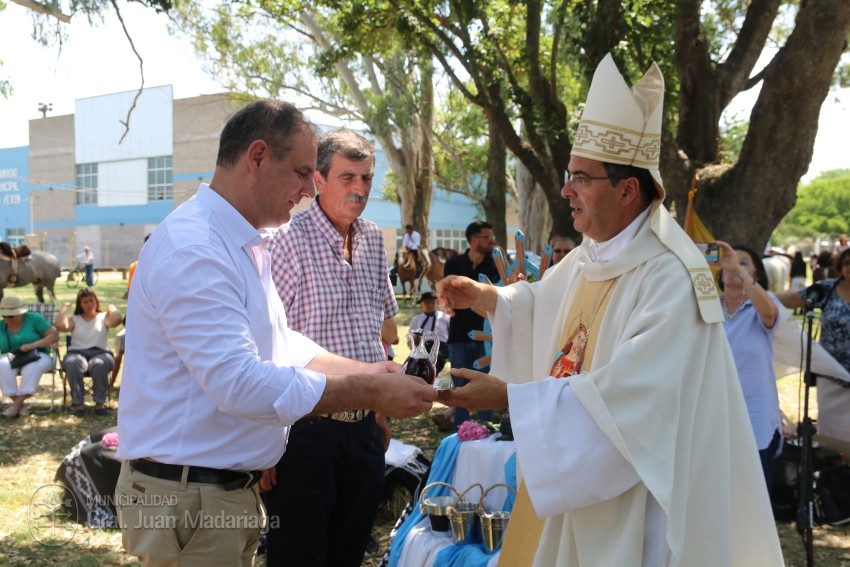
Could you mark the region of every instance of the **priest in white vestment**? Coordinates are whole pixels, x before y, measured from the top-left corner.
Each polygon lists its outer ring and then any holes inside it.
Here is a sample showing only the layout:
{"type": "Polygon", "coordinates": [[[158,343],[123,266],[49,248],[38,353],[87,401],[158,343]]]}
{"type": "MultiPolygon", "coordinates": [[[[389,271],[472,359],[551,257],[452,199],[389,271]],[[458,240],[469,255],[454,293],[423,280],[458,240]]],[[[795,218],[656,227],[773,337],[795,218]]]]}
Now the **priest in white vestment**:
{"type": "Polygon", "coordinates": [[[517,449],[520,489],[499,559],[502,567],[606,566],[782,566],[783,558],[736,370],[722,324],[722,314],[711,273],[700,252],[663,206],[664,190],[658,168],[664,83],[657,64],[630,90],[609,54],[597,68],[576,135],[562,196],[570,201],[575,226],[584,236],[582,244],[536,283],[519,282],[501,289],[452,275],[439,284],[439,296],[446,310],[476,306],[487,311],[494,329],[492,375],[453,369],[454,375],[471,380],[465,387],[440,394],[440,400],[450,405],[481,409],[508,406],[517,449]]]}

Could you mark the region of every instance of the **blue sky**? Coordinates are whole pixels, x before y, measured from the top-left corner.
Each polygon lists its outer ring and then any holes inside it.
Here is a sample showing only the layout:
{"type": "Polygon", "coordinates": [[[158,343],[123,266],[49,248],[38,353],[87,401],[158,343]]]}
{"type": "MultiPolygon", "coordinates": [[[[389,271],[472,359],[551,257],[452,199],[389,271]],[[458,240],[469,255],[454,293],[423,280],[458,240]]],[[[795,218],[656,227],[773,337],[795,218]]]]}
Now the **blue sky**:
{"type": "MultiPolygon", "coordinates": [[[[0,148],[28,145],[28,120],[40,118],[39,103],[52,103],[53,109],[50,115],[72,114],[76,99],[138,89],[141,80],[138,63],[126,39],[116,16],[110,11],[104,22],[92,27],[81,17],[68,26],[68,39],[61,50],[57,47],[44,48],[31,39],[32,24],[29,10],[10,2],[0,18],[0,77],[12,79],[15,91],[9,100],[0,99],[0,148]]],[[[144,59],[145,86],[173,85],[175,99],[223,91],[219,84],[207,75],[193,54],[187,38],[170,37],[167,30],[167,18],[137,4],[124,4],[122,12],[137,49],[144,59]]],[[[805,180],[822,171],[839,168],[850,168],[850,162],[843,139],[850,120],[850,88],[831,94],[823,107],[813,160],[805,180]]],[[[731,110],[746,116],[752,103],[752,95],[741,95],[733,102],[731,110]]]]}

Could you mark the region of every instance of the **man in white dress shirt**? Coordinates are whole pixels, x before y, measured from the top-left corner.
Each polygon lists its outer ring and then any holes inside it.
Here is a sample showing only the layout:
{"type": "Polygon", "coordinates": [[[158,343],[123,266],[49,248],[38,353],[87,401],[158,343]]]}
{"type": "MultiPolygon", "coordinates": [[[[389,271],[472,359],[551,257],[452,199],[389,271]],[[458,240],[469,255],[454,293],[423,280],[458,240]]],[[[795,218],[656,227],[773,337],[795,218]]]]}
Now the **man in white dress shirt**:
{"type": "Polygon", "coordinates": [[[440,395],[440,402],[469,408],[509,407],[522,480],[500,557],[500,566],[569,567],[580,565],[707,566],[781,566],[783,560],[753,437],[745,435],[749,422],[732,355],[722,327],[723,318],[711,273],[700,253],[662,204],[665,194],[658,168],[664,83],[657,64],[630,90],[609,54],[597,67],[573,146],[562,196],[570,201],[575,228],[584,234],[583,243],[536,283],[520,282],[500,289],[465,278],[448,277],[439,283],[439,295],[447,311],[475,306],[487,311],[494,329],[492,376],[464,369],[452,372],[471,381],[467,386],[440,395]]]}
{"type": "Polygon", "coordinates": [[[415,230],[412,225],[408,224],[404,227],[404,235],[402,241],[402,248],[410,252],[415,252],[418,264],[417,274],[421,273],[422,269],[427,270],[430,266],[430,256],[427,249],[422,247],[421,242],[421,236],[419,232],[415,230]]]}
{"type": "Polygon", "coordinates": [[[400,368],[392,362],[363,363],[333,355],[302,335],[287,328],[285,312],[271,280],[269,255],[263,244],[261,230],[288,222],[291,209],[304,197],[313,198],[317,143],[314,131],[301,112],[292,105],[277,101],[258,101],[237,112],[223,128],[213,180],[163,221],[143,248],[129,298],[126,334],[126,365],[118,414],[119,458],[124,461],[115,494],[124,547],[145,565],[252,565],[265,516],[256,484],[263,470],[273,467],[283,453],[290,425],[302,417],[367,407],[393,417],[411,417],[430,409],[435,391],[418,378],[394,374],[400,368]]]}

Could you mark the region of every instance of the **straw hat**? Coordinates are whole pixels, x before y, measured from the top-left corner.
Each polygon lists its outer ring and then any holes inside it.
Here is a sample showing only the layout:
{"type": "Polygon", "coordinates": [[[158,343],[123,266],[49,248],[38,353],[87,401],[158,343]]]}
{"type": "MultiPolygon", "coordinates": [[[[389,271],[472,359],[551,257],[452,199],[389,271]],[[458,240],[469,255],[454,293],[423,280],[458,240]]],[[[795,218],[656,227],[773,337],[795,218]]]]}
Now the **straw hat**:
{"type": "Polygon", "coordinates": [[[0,301],[0,316],[14,316],[22,314],[28,311],[28,310],[23,304],[20,298],[12,296],[2,297],[0,301]]]}
{"type": "Polygon", "coordinates": [[[627,165],[647,169],[653,177],[659,198],[663,200],[665,194],[659,168],[664,89],[664,80],[658,64],[653,63],[638,83],[629,88],[609,52],[598,66],[594,74],[580,122],[576,132],[571,154],[577,156],[608,163],[627,165]]]}

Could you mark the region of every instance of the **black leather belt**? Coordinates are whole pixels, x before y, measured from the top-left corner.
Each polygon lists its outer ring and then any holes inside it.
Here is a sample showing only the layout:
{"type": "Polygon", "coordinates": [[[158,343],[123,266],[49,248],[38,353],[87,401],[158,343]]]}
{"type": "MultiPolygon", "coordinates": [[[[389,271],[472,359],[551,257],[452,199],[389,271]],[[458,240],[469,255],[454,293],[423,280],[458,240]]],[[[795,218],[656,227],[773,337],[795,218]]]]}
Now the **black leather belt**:
{"type": "MultiPolygon", "coordinates": [[[[223,490],[230,491],[241,489],[248,489],[258,482],[262,475],[262,471],[237,471],[217,469],[197,466],[188,466],[187,482],[222,485],[223,490]]],[[[162,463],[148,459],[134,459],[129,461],[129,465],[132,469],[152,477],[178,482],[182,480],[184,466],[162,463]]]]}

